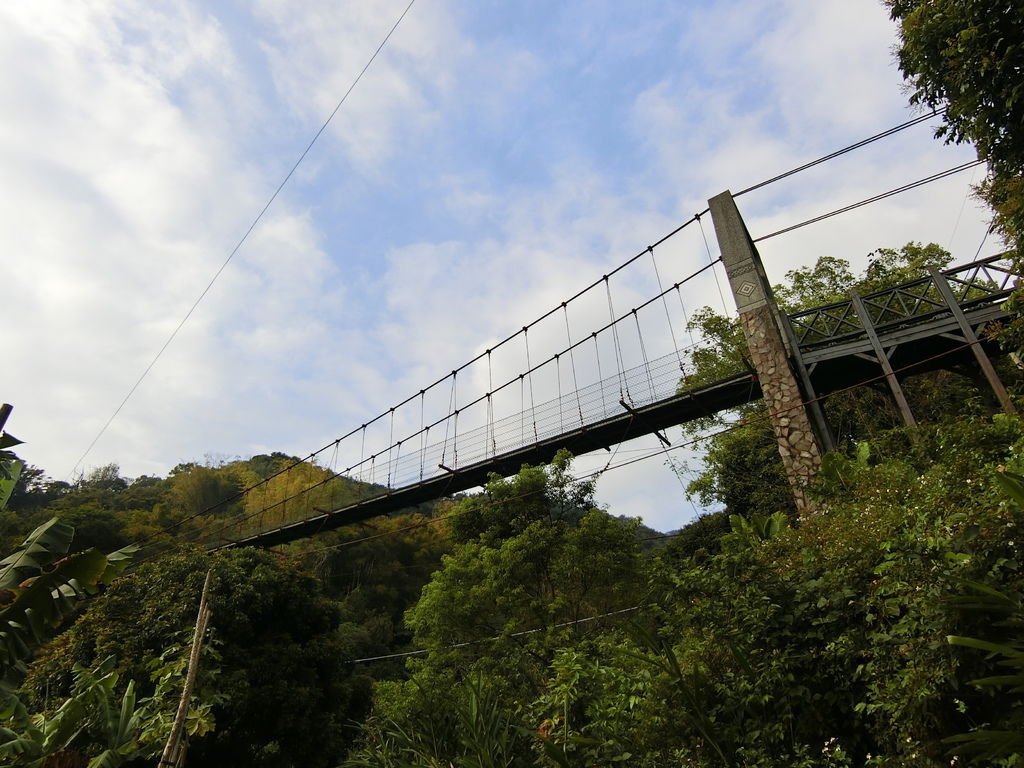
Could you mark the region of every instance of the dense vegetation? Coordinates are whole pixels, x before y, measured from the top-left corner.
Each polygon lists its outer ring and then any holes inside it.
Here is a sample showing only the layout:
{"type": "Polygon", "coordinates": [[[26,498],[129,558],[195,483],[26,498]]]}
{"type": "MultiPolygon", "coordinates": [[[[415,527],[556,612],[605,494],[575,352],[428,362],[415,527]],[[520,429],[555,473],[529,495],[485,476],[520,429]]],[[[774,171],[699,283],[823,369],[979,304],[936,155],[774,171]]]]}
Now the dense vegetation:
{"type": "MultiPolygon", "coordinates": [[[[283,501],[250,525],[273,524],[374,490],[316,467],[282,473],[295,459],[281,454],[176,467],[167,477],[124,478],[113,464],[68,484],[30,466],[17,475],[13,442],[0,432],[0,551],[12,553],[0,563],[0,764],[19,766],[155,765],[187,678],[190,639],[204,582],[210,573],[211,629],[187,711],[188,766],[466,766],[875,766],[1020,765],[1024,757],[1024,573],[1019,532],[1024,524],[1024,420],[1000,413],[970,365],[951,367],[908,375],[902,381],[920,427],[904,428],[885,391],[865,386],[831,395],[823,406],[839,443],[813,484],[816,512],[796,520],[770,426],[758,404],[692,425],[695,434],[719,426],[690,490],[712,512],[652,547],[650,530],[598,507],[592,483],[573,478],[570,456],[490,482],[482,493],[331,533],[272,553],[243,549],[211,554],[200,543],[224,540],[223,522],[283,501]],[[296,488],[318,482],[319,496],[288,506],[296,488]],[[266,479],[258,501],[241,491],[266,479]]],[[[917,103],[945,107],[945,136],[974,143],[993,171],[981,188],[1010,247],[1018,248],[1022,226],[1021,17],[1015,5],[1006,2],[886,0],[903,36],[899,60],[917,103]]],[[[875,252],[863,276],[833,257],[791,273],[776,293],[790,310],[903,281],[950,259],[941,248],[910,244],[875,252]]],[[[705,309],[692,322],[711,344],[693,354],[683,388],[749,367],[736,324],[705,309]]],[[[1001,338],[1009,351],[1021,351],[1020,300],[1001,338]]],[[[1003,377],[1019,395],[1020,372],[1009,357],[999,362],[1003,377]]]]}

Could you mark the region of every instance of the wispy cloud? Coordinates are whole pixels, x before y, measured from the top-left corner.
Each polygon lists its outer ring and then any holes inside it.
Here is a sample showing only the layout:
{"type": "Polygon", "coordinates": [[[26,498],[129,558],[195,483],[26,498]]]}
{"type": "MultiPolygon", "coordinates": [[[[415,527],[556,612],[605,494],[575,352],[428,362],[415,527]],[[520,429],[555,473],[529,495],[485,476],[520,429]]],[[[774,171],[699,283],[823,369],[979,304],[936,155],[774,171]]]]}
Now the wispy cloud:
{"type": "MultiPolygon", "coordinates": [[[[401,33],[389,41],[387,56],[375,63],[372,86],[354,91],[345,108],[334,120],[329,133],[358,172],[380,176],[399,145],[437,129],[438,119],[436,111],[453,85],[455,71],[471,52],[472,47],[460,34],[447,2],[424,3],[404,20],[401,33]]],[[[325,0],[304,3],[298,13],[294,3],[283,0],[262,0],[256,6],[256,18],[260,23],[261,47],[267,58],[268,69],[282,103],[310,123],[319,121],[332,111],[406,5],[405,1],[369,4],[351,0],[341,3],[325,0]]]]}

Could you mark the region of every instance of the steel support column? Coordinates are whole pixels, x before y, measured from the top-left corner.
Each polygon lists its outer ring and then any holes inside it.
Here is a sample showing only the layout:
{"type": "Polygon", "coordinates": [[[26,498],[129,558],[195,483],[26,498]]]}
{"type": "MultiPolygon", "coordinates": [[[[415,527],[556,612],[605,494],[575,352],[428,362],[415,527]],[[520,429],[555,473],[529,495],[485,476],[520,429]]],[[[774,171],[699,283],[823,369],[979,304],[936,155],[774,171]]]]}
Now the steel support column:
{"type": "Polygon", "coordinates": [[[929,267],[929,273],[945,303],[956,320],[964,339],[970,346],[973,353],[989,384],[999,401],[1004,413],[1013,414],[1017,412],[1003,384],[969,322],[968,322],[945,277],[935,267],[929,267]]]}
{"type": "Polygon", "coordinates": [[[888,355],[885,351],[879,339],[872,319],[861,297],[855,289],[851,289],[849,293],[853,307],[871,344],[875,356],[885,376],[887,383],[899,410],[904,425],[911,427],[917,427],[916,420],[897,377],[891,365],[888,355]]]}
{"type": "Polygon", "coordinates": [[[788,316],[780,311],[779,316],[784,334],[787,340],[793,362],[800,380],[807,405],[816,434],[823,451],[831,451],[835,449],[835,440],[825,415],[822,403],[817,394],[812,381],[809,370],[804,361],[797,337],[788,316]]]}

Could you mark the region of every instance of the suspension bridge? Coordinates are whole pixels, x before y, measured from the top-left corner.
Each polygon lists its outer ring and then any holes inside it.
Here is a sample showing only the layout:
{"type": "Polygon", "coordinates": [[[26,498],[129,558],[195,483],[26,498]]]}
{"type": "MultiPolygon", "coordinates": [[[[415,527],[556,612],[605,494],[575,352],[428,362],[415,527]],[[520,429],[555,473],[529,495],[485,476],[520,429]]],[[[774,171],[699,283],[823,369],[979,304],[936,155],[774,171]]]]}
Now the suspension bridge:
{"type": "MultiPolygon", "coordinates": [[[[728,312],[722,284],[728,282],[740,311],[753,291],[743,268],[714,257],[699,214],[670,235],[434,383],[314,453],[246,490],[243,510],[201,535],[213,549],[280,545],[481,486],[493,474],[508,476],[523,466],[549,462],[561,448],[580,455],[654,433],[668,447],[666,428],[732,409],[762,397],[765,372],[749,361],[713,383],[695,384],[689,362],[707,346],[702,340],[686,336],[691,315],[685,297],[717,295],[728,312]],[[705,263],[668,283],[658,253],[668,240],[688,230],[700,232],[705,263]],[[636,302],[628,311],[616,313],[616,292],[636,302]],[[343,488],[345,481],[358,480],[358,493],[343,488]],[[572,332],[581,317],[586,331],[572,332]],[[645,272],[646,282],[630,272],[645,272]]],[[[824,449],[832,444],[819,402],[833,392],[869,382],[887,383],[906,423],[914,423],[899,383],[906,375],[970,361],[984,373],[1003,406],[1013,409],[988,357],[999,352],[985,330],[1006,318],[1004,304],[1020,277],[1010,257],[994,255],[873,293],[789,314],[776,313],[790,373],[799,383],[800,400],[824,449]]],[[[729,248],[716,221],[724,257],[729,248]]]]}
{"type": "MultiPolygon", "coordinates": [[[[779,310],[755,244],[980,166],[981,160],[970,161],[756,238],[751,237],[734,200],[938,116],[920,115],[894,127],[733,193],[725,192],[709,200],[706,209],[510,335],[480,348],[466,363],[301,459],[297,459],[224,501],[172,523],[160,536],[180,529],[179,541],[195,541],[212,550],[244,546],[273,547],[482,486],[491,475],[509,476],[525,465],[546,464],[563,448],[578,456],[655,434],[667,451],[674,449],[665,430],[764,399],[799,512],[810,511],[801,489],[817,470],[823,452],[835,447],[821,401],[840,390],[867,385],[887,386],[905,424],[916,424],[900,383],[905,377],[932,369],[962,367],[981,374],[1005,412],[1015,409],[990,360],[999,350],[987,331],[1007,318],[1004,304],[1021,277],[1013,260],[999,253],[862,296],[853,291],[840,301],[787,314],[779,310]],[[734,320],[744,335],[735,349],[723,350],[699,336],[701,312],[720,301],[714,311],[734,320]],[[703,221],[712,220],[719,256],[715,256],[703,221]],[[708,382],[708,367],[721,374],[708,382]]],[[[151,363],[93,441],[91,448],[150,370],[151,363]]]]}

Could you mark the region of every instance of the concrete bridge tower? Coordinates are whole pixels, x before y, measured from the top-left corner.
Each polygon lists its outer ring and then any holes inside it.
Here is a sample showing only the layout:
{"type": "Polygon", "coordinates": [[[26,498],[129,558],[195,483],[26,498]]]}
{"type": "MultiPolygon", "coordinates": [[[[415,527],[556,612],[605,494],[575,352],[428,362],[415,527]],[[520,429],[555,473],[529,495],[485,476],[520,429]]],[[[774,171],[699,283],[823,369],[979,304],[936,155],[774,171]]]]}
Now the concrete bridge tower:
{"type": "Polygon", "coordinates": [[[791,484],[798,513],[802,515],[813,511],[813,503],[806,494],[806,485],[819,469],[823,452],[832,447],[832,439],[819,402],[814,397],[807,372],[802,367],[791,330],[779,311],[759,255],[730,192],[726,191],[708,201],[723,261],[738,310],[738,314],[775,434],[787,477],[791,484]]]}

